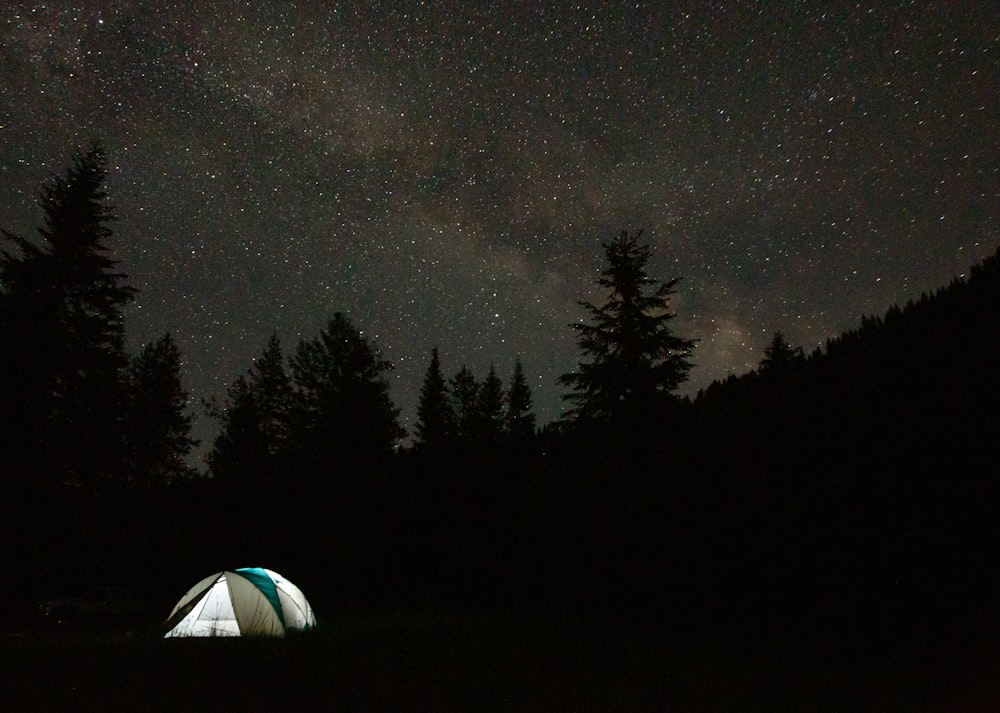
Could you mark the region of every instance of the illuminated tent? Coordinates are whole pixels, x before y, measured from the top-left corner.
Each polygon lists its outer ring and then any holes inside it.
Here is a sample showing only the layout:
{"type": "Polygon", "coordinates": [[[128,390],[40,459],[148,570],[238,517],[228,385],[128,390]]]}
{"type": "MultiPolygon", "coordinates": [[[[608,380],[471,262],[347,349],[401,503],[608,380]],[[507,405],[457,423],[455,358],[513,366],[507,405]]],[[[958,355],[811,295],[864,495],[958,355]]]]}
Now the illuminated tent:
{"type": "Polygon", "coordinates": [[[254,567],[219,572],[203,579],[188,591],[176,605],[164,624],[167,631],[164,637],[284,636],[289,630],[306,630],[317,626],[312,608],[299,588],[285,578],[271,570],[254,567]]]}

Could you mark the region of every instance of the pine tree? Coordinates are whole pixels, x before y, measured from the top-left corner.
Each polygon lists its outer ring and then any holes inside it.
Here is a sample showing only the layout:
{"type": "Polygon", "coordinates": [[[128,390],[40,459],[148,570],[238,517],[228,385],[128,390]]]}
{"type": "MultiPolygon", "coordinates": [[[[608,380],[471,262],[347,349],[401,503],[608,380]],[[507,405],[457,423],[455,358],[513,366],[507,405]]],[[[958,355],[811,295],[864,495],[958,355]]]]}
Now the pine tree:
{"type": "Polygon", "coordinates": [[[585,302],[580,303],[590,314],[592,324],[580,322],[570,326],[579,333],[578,342],[585,360],[578,363],[576,371],[560,377],[560,383],[573,389],[565,398],[574,405],[568,416],[584,420],[632,419],[648,413],[650,408],[666,402],[686,378],[691,366],[690,353],[696,342],[675,336],[668,325],[675,315],[669,311],[669,300],[680,278],[661,284],[646,274],[646,265],[651,255],[650,246],[638,244],[641,233],[631,237],[624,230],[616,240],[603,244],[608,265],[596,283],[611,292],[607,300],[601,307],[585,302]]]}
{"type": "Polygon", "coordinates": [[[247,483],[266,470],[269,453],[268,445],[261,435],[261,417],[247,376],[240,376],[228,387],[224,403],[220,405],[214,398],[205,402],[206,413],[219,424],[219,431],[214,440],[212,448],[206,459],[211,474],[216,483],[229,487],[247,483]]]}
{"type": "Polygon", "coordinates": [[[5,249],[0,257],[0,341],[0,371],[18,375],[12,389],[5,390],[3,407],[4,421],[21,423],[15,432],[14,460],[48,474],[55,481],[94,485],[105,479],[114,480],[121,465],[121,422],[126,392],[123,378],[129,361],[124,349],[124,309],[135,293],[108,252],[114,211],[107,201],[103,150],[96,144],[84,153],[77,152],[65,176],[54,176],[42,188],[39,204],[44,216],[40,246],[5,230],[3,236],[17,247],[18,256],[5,249]]]}
{"type": "Polygon", "coordinates": [[[431,360],[427,370],[421,390],[417,413],[418,418],[415,429],[415,434],[419,445],[438,449],[453,436],[455,416],[449,400],[448,390],[441,368],[438,349],[432,348],[431,360]]]}
{"type": "Polygon", "coordinates": [[[484,442],[495,442],[499,440],[503,432],[504,400],[504,391],[502,381],[497,375],[495,367],[491,362],[488,375],[478,389],[476,407],[476,417],[477,421],[476,434],[478,439],[484,442]]]}
{"type": "Polygon", "coordinates": [[[168,332],[158,340],[146,345],[132,361],[129,369],[127,421],[125,427],[129,468],[122,485],[129,487],[160,487],[194,475],[185,460],[196,441],[190,437],[192,418],[187,409],[187,394],[182,386],[180,371],[180,351],[168,332]]]}
{"type": "Polygon", "coordinates": [[[393,368],[344,315],[337,312],[317,338],[299,343],[290,363],[295,389],[295,423],[306,439],[305,457],[315,460],[376,459],[389,455],[405,433],[398,423],[399,410],[392,403],[385,374],[393,368]]]}
{"type": "Polygon", "coordinates": [[[291,448],[293,429],[291,409],[293,392],[291,380],[285,369],[281,345],[277,335],[272,335],[265,349],[245,375],[238,378],[228,389],[225,404],[221,407],[214,402],[206,403],[207,411],[220,425],[220,431],[208,456],[208,463],[213,476],[221,482],[232,482],[268,474],[277,460],[291,448]]]}
{"type": "Polygon", "coordinates": [[[515,363],[513,374],[506,398],[506,410],[504,416],[504,429],[508,437],[516,441],[521,441],[534,435],[535,431],[535,418],[532,408],[532,393],[525,377],[523,366],[519,357],[515,363]]]}
{"type": "Polygon", "coordinates": [[[456,434],[461,437],[470,437],[475,434],[478,415],[478,400],[479,386],[473,373],[467,366],[463,365],[452,379],[450,385],[451,401],[456,423],[456,434]]]}
{"type": "Polygon", "coordinates": [[[248,382],[252,387],[253,395],[258,416],[259,431],[268,455],[275,456],[287,449],[290,445],[293,425],[291,421],[292,396],[293,392],[292,381],[285,368],[280,340],[276,334],[272,334],[263,352],[254,362],[249,371],[248,382]]]}
{"type": "Polygon", "coordinates": [[[760,374],[774,374],[788,372],[805,361],[805,357],[801,347],[793,348],[785,339],[781,331],[776,331],[770,344],[765,349],[765,357],[761,361],[758,368],[760,374]]]}

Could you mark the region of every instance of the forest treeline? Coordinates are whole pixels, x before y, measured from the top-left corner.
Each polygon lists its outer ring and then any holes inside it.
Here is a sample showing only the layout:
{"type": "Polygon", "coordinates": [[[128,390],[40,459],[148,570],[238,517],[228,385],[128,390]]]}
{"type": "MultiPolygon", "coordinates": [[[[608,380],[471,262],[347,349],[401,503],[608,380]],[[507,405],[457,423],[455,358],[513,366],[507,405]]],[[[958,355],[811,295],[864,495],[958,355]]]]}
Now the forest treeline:
{"type": "Polygon", "coordinates": [[[288,348],[275,335],[222,396],[203,405],[220,427],[208,455],[209,478],[188,469],[191,416],[179,374],[180,352],[168,333],[131,356],[125,348],[123,313],[135,292],[113,258],[113,209],[106,204],[103,153],[95,145],[42,187],[40,242],[5,232],[0,270],[0,349],[4,560],[12,606],[83,585],[114,582],[154,598],[173,599],[205,573],[240,566],[271,566],[301,584],[320,613],[481,607],[648,617],[677,626],[734,626],[849,633],[979,621],[1000,588],[993,561],[998,539],[995,444],[1000,398],[1000,251],[946,287],[861,324],[808,355],[776,332],[758,369],[714,383],[692,400],[675,395],[690,369],[694,341],[673,333],[670,301],[679,280],[661,282],[645,274],[651,248],[626,232],[604,243],[603,304],[581,303],[588,319],[572,325],[580,346],[575,368],[561,378],[570,408],[567,419],[538,428],[521,360],[505,382],[493,367],[480,379],[464,366],[447,376],[436,349],[429,354],[411,446],[399,447],[403,432],[386,381],[392,366],[343,313],[334,313],[320,334],[288,348]]]}

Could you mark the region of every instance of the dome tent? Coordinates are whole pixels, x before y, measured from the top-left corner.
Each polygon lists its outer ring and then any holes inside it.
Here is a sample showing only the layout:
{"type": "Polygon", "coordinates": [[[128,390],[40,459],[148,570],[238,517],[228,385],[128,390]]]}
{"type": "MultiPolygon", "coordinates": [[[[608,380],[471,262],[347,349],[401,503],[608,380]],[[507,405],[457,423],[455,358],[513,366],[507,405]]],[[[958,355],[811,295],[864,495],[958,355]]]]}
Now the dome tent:
{"type": "Polygon", "coordinates": [[[311,607],[300,589],[276,572],[264,568],[254,567],[219,572],[201,580],[180,599],[165,622],[165,638],[178,637],[284,636],[288,630],[307,630],[316,626],[316,620],[311,607]]]}

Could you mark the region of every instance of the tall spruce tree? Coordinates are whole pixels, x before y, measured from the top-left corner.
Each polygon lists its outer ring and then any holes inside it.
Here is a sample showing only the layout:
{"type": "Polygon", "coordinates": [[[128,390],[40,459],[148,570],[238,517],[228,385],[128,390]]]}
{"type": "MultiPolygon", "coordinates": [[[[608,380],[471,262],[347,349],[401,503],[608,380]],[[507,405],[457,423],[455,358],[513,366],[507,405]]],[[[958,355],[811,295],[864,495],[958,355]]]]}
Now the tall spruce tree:
{"type": "Polygon", "coordinates": [[[496,372],[495,367],[491,362],[487,376],[479,387],[477,395],[476,412],[477,425],[476,434],[479,439],[484,442],[497,442],[503,434],[504,401],[505,395],[502,382],[496,372]]]}
{"type": "Polygon", "coordinates": [[[206,414],[218,423],[219,429],[211,449],[206,458],[210,473],[216,484],[226,487],[239,487],[245,485],[267,469],[268,451],[267,445],[261,436],[261,418],[249,379],[244,374],[228,386],[224,401],[220,405],[214,398],[204,401],[206,414]]]}
{"type": "Polygon", "coordinates": [[[262,354],[255,360],[248,373],[249,382],[252,386],[253,393],[258,419],[258,427],[268,456],[276,456],[290,447],[293,437],[293,424],[291,418],[293,388],[291,378],[285,368],[285,361],[280,340],[277,334],[272,334],[262,354]]]}
{"type": "Polygon", "coordinates": [[[161,487],[177,481],[190,478],[194,472],[185,463],[191,448],[198,443],[190,437],[192,418],[187,408],[187,392],[183,389],[180,372],[180,352],[171,335],[167,333],[159,339],[146,345],[132,361],[129,370],[127,419],[125,427],[129,468],[121,484],[127,487],[161,487]]]}
{"type": "Polygon", "coordinates": [[[450,385],[451,402],[455,416],[456,436],[469,437],[475,435],[478,416],[478,403],[479,385],[473,372],[464,364],[451,380],[450,385]]]}
{"type": "Polygon", "coordinates": [[[561,376],[559,382],[573,390],[563,397],[574,405],[567,416],[580,420],[639,419],[666,402],[685,379],[691,367],[690,354],[696,342],[674,336],[669,323],[676,316],[669,311],[669,300],[680,278],[661,283],[647,275],[646,266],[651,255],[650,246],[638,243],[642,232],[632,237],[624,230],[618,238],[603,245],[608,264],[596,284],[609,291],[607,301],[599,306],[586,302],[580,303],[590,315],[591,323],[575,323],[570,326],[578,332],[578,343],[584,359],[578,363],[576,371],[561,376]]]}
{"type": "Polygon", "coordinates": [[[271,472],[277,458],[286,453],[291,446],[293,431],[291,410],[293,392],[291,380],[285,368],[281,344],[277,335],[272,335],[262,353],[253,363],[246,375],[240,377],[228,388],[226,402],[221,406],[212,401],[206,404],[208,413],[220,424],[220,430],[207,458],[212,475],[223,483],[235,483],[271,472]]]}
{"type": "Polygon", "coordinates": [[[802,347],[793,348],[786,340],[782,332],[776,331],[769,345],[765,349],[765,357],[761,361],[758,368],[760,374],[775,374],[789,372],[806,361],[802,347]]]}
{"type": "Polygon", "coordinates": [[[331,462],[379,459],[389,455],[405,432],[398,424],[399,411],[392,402],[386,375],[393,367],[370,342],[341,313],[337,312],[317,338],[299,343],[290,363],[295,389],[295,424],[305,438],[303,456],[312,461],[331,462]]]}
{"type": "Polygon", "coordinates": [[[75,153],[65,176],[54,176],[42,188],[39,204],[44,216],[40,245],[5,230],[3,236],[17,251],[3,250],[0,261],[0,371],[12,379],[3,392],[3,426],[12,426],[14,444],[6,454],[22,468],[45,474],[52,481],[93,486],[119,479],[122,462],[122,417],[126,395],[124,376],[129,361],[124,349],[124,309],[135,293],[110,252],[114,211],[107,201],[104,151],[96,143],[88,151],[75,153]]]}
{"type": "Polygon", "coordinates": [[[435,346],[432,350],[431,359],[421,389],[417,412],[418,419],[415,428],[415,434],[418,445],[433,449],[442,447],[453,435],[455,418],[449,398],[449,392],[441,368],[438,350],[435,346]]]}
{"type": "Polygon", "coordinates": [[[514,372],[506,396],[506,409],[504,415],[504,430],[508,437],[516,441],[522,441],[534,435],[535,431],[535,416],[533,412],[532,393],[525,377],[523,366],[520,357],[515,362],[514,372]]]}

